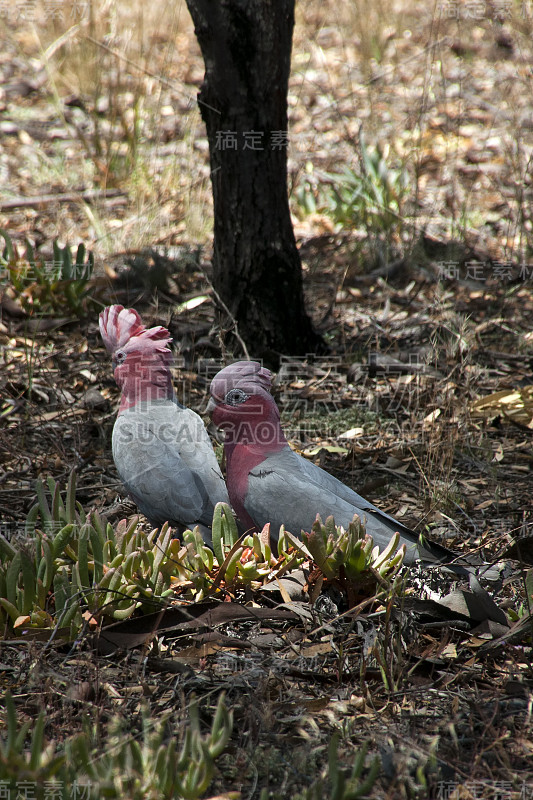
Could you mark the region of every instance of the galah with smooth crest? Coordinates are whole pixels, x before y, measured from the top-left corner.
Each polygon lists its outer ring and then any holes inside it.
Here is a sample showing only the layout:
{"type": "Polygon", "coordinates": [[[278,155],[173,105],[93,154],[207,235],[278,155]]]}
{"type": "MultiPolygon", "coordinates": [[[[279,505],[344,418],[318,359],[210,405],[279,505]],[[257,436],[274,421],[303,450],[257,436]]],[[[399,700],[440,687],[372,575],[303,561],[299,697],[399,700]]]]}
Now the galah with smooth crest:
{"type": "MultiPolygon", "coordinates": [[[[224,432],[228,492],[234,509],[244,527],[261,530],[266,523],[271,523],[271,535],[276,539],[281,524],[294,535],[310,530],[318,513],[323,520],[333,514],[336,524],[347,528],[356,513],[366,524],[366,530],[380,549],[385,549],[396,530],[400,535],[400,543],[407,545],[404,563],[410,564],[418,560],[428,563],[451,564],[456,558],[455,554],[439,544],[418,537],[415,533],[331,475],[291,449],[281,428],[279,410],[270,392],[272,375],[256,361],[240,361],[225,367],[213,378],[210,389],[211,398],[208,406],[214,425],[224,432]]],[[[450,569],[462,575],[470,571],[454,563],[450,569]]]]}
{"type": "Polygon", "coordinates": [[[229,503],[228,493],[207,431],[200,416],[177,401],[172,384],[170,368],[172,356],[169,346],[171,338],[167,328],[159,326],[146,329],[137,311],[113,304],[102,311],[99,318],[100,331],[107,350],[111,353],[115,380],[122,392],[120,405],[112,436],[112,452],[117,471],[128,493],[140,510],[155,527],[167,522],[181,530],[198,525],[207,544],[211,544],[211,523],[215,504],[220,501],[229,503]]]}

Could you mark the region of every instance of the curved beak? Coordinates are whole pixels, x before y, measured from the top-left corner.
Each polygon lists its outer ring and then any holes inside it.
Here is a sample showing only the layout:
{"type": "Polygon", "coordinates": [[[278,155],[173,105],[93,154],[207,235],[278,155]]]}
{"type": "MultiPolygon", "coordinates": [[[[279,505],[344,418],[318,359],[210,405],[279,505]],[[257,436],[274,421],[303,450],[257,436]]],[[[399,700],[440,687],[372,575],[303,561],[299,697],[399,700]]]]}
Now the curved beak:
{"type": "Polygon", "coordinates": [[[216,401],[211,397],[209,400],[206,410],[206,414],[207,413],[211,416],[213,412],[217,405],[216,401]]]}

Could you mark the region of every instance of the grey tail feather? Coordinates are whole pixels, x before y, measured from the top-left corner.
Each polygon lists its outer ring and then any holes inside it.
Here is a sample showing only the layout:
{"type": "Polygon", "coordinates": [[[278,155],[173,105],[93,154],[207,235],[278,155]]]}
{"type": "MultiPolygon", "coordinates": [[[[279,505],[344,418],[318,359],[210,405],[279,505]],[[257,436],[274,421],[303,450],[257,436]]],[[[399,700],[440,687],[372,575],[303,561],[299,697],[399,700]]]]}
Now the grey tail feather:
{"type": "Polygon", "coordinates": [[[491,564],[484,561],[476,554],[467,554],[457,555],[443,546],[433,542],[425,542],[419,545],[420,556],[426,563],[439,565],[458,576],[465,577],[476,576],[491,582],[499,581],[504,576],[505,567],[504,563],[491,564]]]}

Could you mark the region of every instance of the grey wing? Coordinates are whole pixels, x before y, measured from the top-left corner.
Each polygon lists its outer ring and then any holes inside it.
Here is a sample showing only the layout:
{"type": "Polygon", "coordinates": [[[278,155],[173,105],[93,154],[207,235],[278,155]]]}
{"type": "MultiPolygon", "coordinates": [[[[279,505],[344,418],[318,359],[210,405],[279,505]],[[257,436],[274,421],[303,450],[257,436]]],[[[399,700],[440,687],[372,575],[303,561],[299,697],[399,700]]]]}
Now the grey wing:
{"type": "MultiPolygon", "coordinates": [[[[425,538],[421,540],[419,536],[392,516],[383,511],[337,479],[313,463],[306,460],[296,454],[292,453],[299,461],[302,468],[311,481],[322,487],[326,487],[336,495],[356,508],[356,513],[361,513],[366,519],[366,530],[373,537],[375,542],[381,548],[388,544],[393,533],[397,531],[400,535],[401,543],[406,544],[406,555],[404,560],[407,565],[420,558],[427,563],[449,563],[456,560],[457,556],[445,547],[425,538]]],[[[463,574],[462,568],[458,565],[455,571],[459,574],[463,574]]]]}
{"type": "Polygon", "coordinates": [[[126,488],[141,510],[153,522],[159,524],[164,521],[188,526],[200,522],[210,526],[214,504],[220,500],[228,502],[225,485],[209,440],[205,441],[197,425],[189,426],[190,420],[177,408],[151,408],[150,413],[125,413],[118,417],[113,432],[113,454],[117,470],[126,488]]]}
{"type": "Polygon", "coordinates": [[[251,471],[248,478],[248,490],[245,501],[245,508],[259,526],[271,521],[272,533],[277,534],[280,523],[297,536],[302,529],[309,531],[318,512],[323,520],[329,515],[333,515],[337,524],[347,527],[356,513],[366,521],[366,529],[380,549],[386,546],[394,532],[399,531],[402,543],[407,545],[405,562],[410,563],[421,557],[431,562],[452,559],[453,554],[438,545],[429,544],[428,548],[419,548],[417,535],[343,484],[331,475],[287,448],[281,452],[267,457],[260,466],[251,471]]]}
{"type": "Polygon", "coordinates": [[[318,486],[326,488],[340,498],[351,504],[367,514],[374,515],[385,521],[386,519],[394,528],[394,530],[404,530],[410,533],[409,529],[400,523],[393,517],[380,509],[329,473],[319,467],[312,462],[306,460],[294,453],[294,455],[299,459],[302,471],[307,475],[309,480],[318,486]]]}

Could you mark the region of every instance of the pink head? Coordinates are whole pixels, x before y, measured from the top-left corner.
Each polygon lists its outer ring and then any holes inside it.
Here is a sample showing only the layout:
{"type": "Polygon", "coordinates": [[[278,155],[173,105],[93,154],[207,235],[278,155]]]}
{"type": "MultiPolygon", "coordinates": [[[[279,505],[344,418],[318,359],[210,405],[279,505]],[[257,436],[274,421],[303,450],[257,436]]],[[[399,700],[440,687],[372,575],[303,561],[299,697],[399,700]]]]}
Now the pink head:
{"type": "Polygon", "coordinates": [[[258,362],[254,361],[240,361],[229,365],[218,372],[211,382],[210,393],[214,400],[223,402],[230,390],[240,390],[249,395],[256,393],[262,393],[270,395],[271,383],[271,373],[258,362]]]}
{"type": "Polygon", "coordinates": [[[123,394],[120,411],[143,400],[165,399],[173,396],[173,392],[169,367],[172,361],[172,354],[168,346],[171,339],[168,329],[158,326],[148,329],[144,326],[138,313],[133,309],[126,309],[120,305],[113,305],[104,309],[99,316],[99,324],[101,335],[107,350],[111,353],[115,379],[123,394]]]}
{"type": "Polygon", "coordinates": [[[255,524],[244,506],[248,490],[248,475],[270,454],[279,452],[288,445],[281,428],[279,412],[275,402],[270,393],[271,373],[256,361],[241,361],[230,365],[221,370],[212,381],[210,389],[211,399],[207,409],[211,411],[213,423],[224,432],[224,443],[227,471],[227,486],[231,502],[243,525],[253,528],[255,524]]]}
{"type": "Polygon", "coordinates": [[[235,445],[256,446],[266,453],[279,449],[287,444],[281,429],[279,411],[270,391],[271,385],[271,372],[254,361],[241,361],[230,365],[221,370],[212,381],[210,389],[211,399],[208,408],[211,412],[213,423],[224,431],[226,445],[232,449],[235,445]]]}

